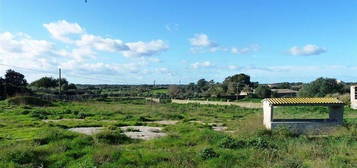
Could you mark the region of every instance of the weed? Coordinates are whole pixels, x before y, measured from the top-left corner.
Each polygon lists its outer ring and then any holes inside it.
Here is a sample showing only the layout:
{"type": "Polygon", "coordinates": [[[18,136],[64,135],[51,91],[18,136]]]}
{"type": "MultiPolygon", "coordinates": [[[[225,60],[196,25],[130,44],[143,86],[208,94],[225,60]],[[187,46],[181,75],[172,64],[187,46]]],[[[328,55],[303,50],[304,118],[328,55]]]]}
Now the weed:
{"type": "Polygon", "coordinates": [[[219,157],[219,154],[214,151],[213,148],[204,148],[199,154],[202,159],[204,160],[211,159],[217,157],[219,157]]]}

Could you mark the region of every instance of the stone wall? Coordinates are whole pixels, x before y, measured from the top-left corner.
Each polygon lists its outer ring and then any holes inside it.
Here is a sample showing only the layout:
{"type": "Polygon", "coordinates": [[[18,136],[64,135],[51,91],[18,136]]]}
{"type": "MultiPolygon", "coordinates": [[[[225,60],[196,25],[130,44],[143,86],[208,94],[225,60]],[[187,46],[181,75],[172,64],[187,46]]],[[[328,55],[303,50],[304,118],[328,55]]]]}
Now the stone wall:
{"type": "Polygon", "coordinates": [[[195,103],[199,104],[203,104],[220,105],[234,105],[246,108],[262,108],[262,107],[261,103],[247,102],[233,102],[215,101],[210,101],[192,100],[185,100],[175,99],[171,99],[172,103],[183,104],[195,103]]]}

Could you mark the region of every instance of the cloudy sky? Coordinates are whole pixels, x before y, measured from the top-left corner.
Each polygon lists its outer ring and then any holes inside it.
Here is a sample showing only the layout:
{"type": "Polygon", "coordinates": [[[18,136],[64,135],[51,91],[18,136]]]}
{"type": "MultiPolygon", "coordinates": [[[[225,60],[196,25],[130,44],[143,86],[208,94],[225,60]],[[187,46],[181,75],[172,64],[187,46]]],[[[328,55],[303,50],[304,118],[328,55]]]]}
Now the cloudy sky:
{"type": "Polygon", "coordinates": [[[264,83],[290,81],[300,81],[307,82],[319,77],[332,77],[346,81],[357,81],[357,1],[353,0],[338,1],[314,0],[271,0],[267,1],[257,0],[224,0],[220,1],[206,0],[179,0],[175,1],[159,0],[86,0],[51,0],[34,0],[30,1],[14,0],[0,0],[0,75],[7,69],[12,68],[25,74],[28,81],[32,81],[42,76],[55,76],[60,67],[64,76],[72,82],[97,84],[102,83],[135,84],[148,83],[180,83],[188,83],[203,78],[221,81],[227,76],[239,73],[245,73],[251,76],[252,80],[264,83]]]}

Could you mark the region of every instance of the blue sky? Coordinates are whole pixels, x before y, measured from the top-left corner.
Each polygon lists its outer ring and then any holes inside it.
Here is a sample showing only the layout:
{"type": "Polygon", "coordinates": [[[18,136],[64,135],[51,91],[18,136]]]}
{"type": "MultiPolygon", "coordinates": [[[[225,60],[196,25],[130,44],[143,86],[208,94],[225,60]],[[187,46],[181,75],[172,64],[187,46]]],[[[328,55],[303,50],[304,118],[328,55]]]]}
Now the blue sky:
{"type": "Polygon", "coordinates": [[[155,80],[159,83],[185,83],[194,82],[201,78],[222,81],[225,77],[238,73],[245,73],[251,76],[251,80],[263,83],[291,81],[300,81],[307,82],[321,76],[332,77],[346,81],[357,81],[357,1],[353,0],[340,1],[274,0],[265,1],[257,0],[243,1],[183,0],[177,1],[155,0],[132,0],[113,1],[88,0],[88,4],[81,0],[36,0],[31,1],[9,0],[0,0],[0,73],[3,74],[8,65],[26,75],[28,80],[32,81],[42,76],[55,76],[58,67],[62,68],[64,76],[74,83],[123,83],[130,84],[151,83],[155,80]]]}

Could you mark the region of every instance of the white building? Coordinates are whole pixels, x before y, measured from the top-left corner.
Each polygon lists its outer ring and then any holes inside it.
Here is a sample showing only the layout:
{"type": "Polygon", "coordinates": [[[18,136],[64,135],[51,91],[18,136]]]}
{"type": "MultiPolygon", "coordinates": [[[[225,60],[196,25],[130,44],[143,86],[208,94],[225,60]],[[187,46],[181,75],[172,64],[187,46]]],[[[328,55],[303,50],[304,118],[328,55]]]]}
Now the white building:
{"type": "Polygon", "coordinates": [[[268,130],[272,130],[281,127],[287,128],[289,130],[295,133],[319,133],[334,126],[341,125],[343,122],[344,103],[335,98],[268,98],[263,100],[263,106],[264,118],[263,123],[268,130]],[[329,119],[274,119],[274,107],[276,106],[327,106],[329,109],[329,119]]]}
{"type": "Polygon", "coordinates": [[[353,85],[355,86],[351,86],[350,90],[351,108],[353,109],[357,109],[357,85],[353,85]]]}

